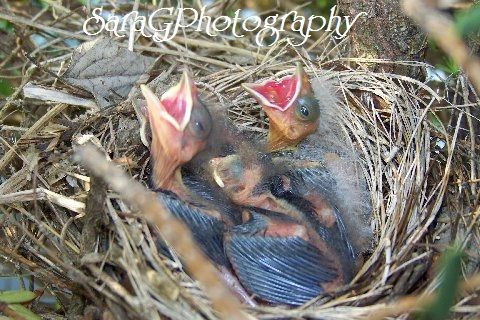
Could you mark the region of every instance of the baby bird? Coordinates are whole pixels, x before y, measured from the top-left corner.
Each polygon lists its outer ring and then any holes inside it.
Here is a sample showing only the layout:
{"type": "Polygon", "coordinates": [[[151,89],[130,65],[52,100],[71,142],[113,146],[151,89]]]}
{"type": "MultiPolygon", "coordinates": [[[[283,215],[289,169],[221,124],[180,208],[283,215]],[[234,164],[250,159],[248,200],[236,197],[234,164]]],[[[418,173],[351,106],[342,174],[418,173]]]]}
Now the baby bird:
{"type": "Polygon", "coordinates": [[[228,257],[241,283],[247,290],[265,301],[276,304],[300,305],[324,292],[330,292],[349,281],[354,276],[354,254],[345,235],[345,229],[337,212],[327,203],[320,209],[318,203],[314,204],[294,193],[280,197],[274,195],[271,190],[284,189],[287,181],[288,164],[274,163],[267,155],[247,156],[236,154],[225,157],[212,159],[210,163],[212,174],[217,182],[234,202],[247,207],[243,212],[243,224],[232,228],[228,234],[225,245],[228,257]],[[326,221],[317,215],[324,210],[334,216],[334,220],[326,221]]]}
{"type": "Polygon", "coordinates": [[[227,229],[237,223],[234,219],[239,219],[239,212],[219,193],[198,181],[197,177],[182,176],[181,168],[209,145],[214,124],[209,111],[203,102],[199,99],[195,85],[188,73],[184,72],[180,82],[168,90],[159,98],[146,86],[142,85],[141,90],[146,99],[148,116],[152,134],[152,139],[150,147],[152,170],[152,184],[156,190],[158,199],[164,203],[171,213],[187,225],[195,239],[204,252],[218,268],[223,279],[241,299],[250,304],[254,304],[230,271],[230,265],[224,249],[224,234],[227,229]]]}
{"type": "MultiPolygon", "coordinates": [[[[277,194],[280,198],[293,192],[304,197],[314,204],[327,202],[338,208],[355,252],[357,255],[369,249],[373,236],[370,226],[371,207],[368,193],[364,179],[359,169],[358,158],[346,141],[345,136],[341,129],[341,121],[339,117],[339,105],[333,86],[324,78],[313,78],[310,82],[306,73],[298,63],[295,73],[275,81],[270,79],[258,84],[243,84],[244,88],[256,98],[269,118],[270,127],[267,139],[268,150],[278,156],[297,163],[290,167],[289,179],[290,191],[286,193],[279,189],[277,194]],[[298,149],[291,150],[298,145],[298,149]]],[[[335,218],[331,215],[324,218],[331,220],[335,218]]]]}
{"type": "Polygon", "coordinates": [[[319,111],[319,102],[313,91],[307,75],[303,69],[301,64],[298,63],[294,74],[286,76],[277,81],[269,79],[259,84],[253,84],[245,83],[241,85],[256,98],[269,118],[270,126],[267,140],[269,151],[276,151],[295,146],[306,137],[317,129],[320,112],[319,111]]]}

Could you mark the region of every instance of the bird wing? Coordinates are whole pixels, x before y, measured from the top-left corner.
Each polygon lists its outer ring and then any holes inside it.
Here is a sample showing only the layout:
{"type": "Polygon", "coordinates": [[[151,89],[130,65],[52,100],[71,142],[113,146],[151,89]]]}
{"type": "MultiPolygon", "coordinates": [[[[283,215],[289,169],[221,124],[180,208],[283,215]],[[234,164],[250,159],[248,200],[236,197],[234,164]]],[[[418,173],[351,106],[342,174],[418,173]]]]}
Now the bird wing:
{"type": "Polygon", "coordinates": [[[175,196],[167,192],[157,192],[157,197],[173,215],[187,226],[197,243],[202,249],[203,251],[213,262],[225,266],[229,265],[223,246],[225,227],[223,221],[208,214],[208,212],[202,208],[191,205],[179,199],[175,196]]]}
{"type": "Polygon", "coordinates": [[[332,262],[317,248],[299,237],[271,237],[240,235],[233,234],[229,236],[226,242],[226,250],[230,261],[240,281],[249,292],[270,303],[279,304],[300,305],[324,292],[324,285],[335,281],[338,277],[338,271],[332,266],[332,262]]]}

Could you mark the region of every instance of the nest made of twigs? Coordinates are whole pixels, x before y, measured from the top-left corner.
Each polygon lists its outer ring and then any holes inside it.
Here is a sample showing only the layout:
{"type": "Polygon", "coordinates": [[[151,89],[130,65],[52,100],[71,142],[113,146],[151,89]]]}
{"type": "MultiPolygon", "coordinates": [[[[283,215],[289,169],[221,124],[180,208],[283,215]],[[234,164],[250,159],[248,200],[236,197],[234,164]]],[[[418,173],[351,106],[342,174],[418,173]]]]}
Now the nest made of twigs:
{"type": "MultiPolygon", "coordinates": [[[[328,76],[336,81],[341,105],[338,114],[344,132],[358,154],[371,197],[374,243],[355,279],[335,294],[322,296],[300,308],[261,307],[247,311],[257,318],[302,317],[328,319],[348,319],[396,314],[401,317],[410,313],[403,304],[385,306],[406,294],[430,294],[438,284],[438,278],[432,270],[432,261],[453,240],[469,252],[462,269],[465,279],[478,270],[479,227],[477,204],[478,161],[475,129],[479,120],[470,111],[480,101],[465,78],[460,75],[454,84],[442,91],[433,90],[425,84],[405,76],[369,71],[362,65],[373,61],[342,58],[340,46],[327,38],[307,54],[284,41],[252,57],[245,57],[246,52],[231,52],[227,46],[209,52],[228,52],[228,55],[202,60],[205,49],[197,49],[197,60],[173,54],[157,64],[156,70],[169,70],[170,74],[162,74],[164,86],[172,85],[180,72],[178,66],[185,64],[191,69],[203,98],[215,101],[241,129],[264,138],[269,124],[255,101],[239,88],[240,83],[275,75],[279,76],[298,59],[302,60],[311,74],[328,72],[328,76]],[[447,114],[449,122],[440,121],[447,114]],[[171,58],[182,58],[180,64],[171,58]]],[[[131,103],[138,93],[138,86],[125,102],[116,107],[100,111],[87,111],[81,108],[26,99],[17,94],[17,99],[26,111],[35,106],[46,111],[26,117],[24,122],[29,129],[2,139],[5,150],[0,161],[5,180],[0,186],[2,217],[0,256],[27,274],[31,274],[56,296],[66,315],[78,314],[76,307],[85,314],[137,319],[213,319],[217,317],[199,286],[183,269],[181,260],[172,252],[173,260],[157,252],[155,237],[149,226],[100,180],[94,177],[71,159],[74,140],[86,135],[93,135],[112,159],[130,173],[133,179],[145,182],[148,178],[148,149],[140,142],[139,125],[131,103]]],[[[35,71],[37,67],[31,66],[24,79],[60,86],[49,74],[35,71]]],[[[473,294],[467,295],[452,309],[459,316],[473,315],[476,309],[470,307],[473,294]]],[[[56,73],[63,69],[62,59],[54,59],[43,66],[56,73]]],[[[52,318],[59,316],[46,310],[42,315],[52,318]]],[[[411,62],[411,67],[426,68],[424,64],[411,62]]],[[[419,305],[411,303],[408,307],[414,309],[419,305]]]]}

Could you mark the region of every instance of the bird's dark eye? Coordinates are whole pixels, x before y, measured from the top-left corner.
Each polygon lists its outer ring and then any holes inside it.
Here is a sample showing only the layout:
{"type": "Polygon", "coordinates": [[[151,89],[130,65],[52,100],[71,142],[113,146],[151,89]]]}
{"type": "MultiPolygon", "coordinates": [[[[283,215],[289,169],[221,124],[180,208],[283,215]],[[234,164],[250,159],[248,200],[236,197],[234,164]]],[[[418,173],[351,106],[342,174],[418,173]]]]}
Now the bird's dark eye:
{"type": "Polygon", "coordinates": [[[319,103],[317,99],[312,96],[303,96],[298,99],[295,111],[296,117],[303,121],[312,122],[317,120],[320,114],[319,107],[319,103]]]}
{"type": "Polygon", "coordinates": [[[191,132],[194,137],[200,140],[206,139],[210,133],[212,128],[212,119],[210,114],[208,110],[203,103],[199,100],[194,102],[195,104],[192,109],[191,117],[188,126],[189,131],[191,132]]]}
{"type": "Polygon", "coordinates": [[[308,118],[310,114],[310,112],[307,106],[303,105],[301,106],[300,107],[299,112],[306,118],[308,118]]]}
{"type": "Polygon", "coordinates": [[[243,165],[240,160],[236,159],[235,161],[232,161],[230,169],[230,172],[232,176],[235,180],[241,180],[243,177],[243,165]]]}

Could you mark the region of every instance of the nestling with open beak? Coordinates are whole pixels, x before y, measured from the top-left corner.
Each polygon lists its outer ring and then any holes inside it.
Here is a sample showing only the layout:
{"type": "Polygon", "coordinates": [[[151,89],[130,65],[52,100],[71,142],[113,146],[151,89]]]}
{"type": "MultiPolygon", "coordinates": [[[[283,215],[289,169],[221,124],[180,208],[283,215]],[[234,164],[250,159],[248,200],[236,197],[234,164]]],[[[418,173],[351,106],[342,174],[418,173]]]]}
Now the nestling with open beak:
{"type": "Polygon", "coordinates": [[[241,85],[256,98],[269,118],[270,128],[268,134],[268,147],[270,151],[276,151],[295,146],[307,136],[315,131],[318,127],[319,111],[319,100],[314,94],[307,75],[300,64],[297,64],[295,74],[286,76],[277,81],[269,79],[259,84],[245,83],[241,85]]]}
{"type": "Polygon", "coordinates": [[[212,159],[210,163],[212,174],[217,182],[234,202],[240,205],[249,206],[243,213],[244,224],[232,228],[228,234],[226,245],[227,254],[238,277],[245,288],[263,300],[276,304],[301,304],[325,292],[333,291],[350,280],[355,273],[355,257],[340,216],[336,210],[326,201],[311,202],[297,193],[290,190],[296,182],[290,181],[288,163],[273,163],[266,154],[255,157],[236,154],[225,157],[212,159]]]}
{"type": "Polygon", "coordinates": [[[220,270],[220,275],[240,298],[248,303],[253,304],[230,271],[230,265],[226,256],[223,243],[226,229],[234,225],[239,214],[234,206],[228,204],[228,200],[223,201],[221,194],[215,193],[214,187],[208,190],[212,193],[206,198],[205,193],[208,188],[203,188],[202,195],[198,195],[184,183],[190,177],[182,177],[181,167],[190,161],[207,146],[213,126],[212,118],[206,106],[198,97],[196,86],[188,74],[184,72],[180,82],[168,90],[159,98],[146,86],[140,87],[147,103],[148,119],[151,127],[152,137],[150,148],[152,168],[152,183],[157,192],[157,196],[165,205],[171,213],[186,224],[195,239],[204,252],[220,270]]]}
{"type": "Polygon", "coordinates": [[[295,162],[291,167],[290,176],[295,177],[297,193],[315,203],[327,201],[339,209],[356,254],[365,252],[370,246],[373,235],[370,226],[371,207],[369,196],[356,154],[346,140],[339,115],[339,103],[333,86],[326,74],[318,75],[310,81],[301,65],[297,64],[294,75],[284,77],[277,81],[267,80],[259,84],[243,84],[244,88],[255,97],[269,118],[270,126],[267,140],[269,151],[281,151],[277,155],[295,162]],[[326,176],[335,183],[328,185],[322,179],[326,176]],[[298,146],[294,152],[284,152],[298,146]]]}
{"type": "Polygon", "coordinates": [[[205,105],[198,99],[195,85],[185,71],[179,83],[165,92],[160,99],[145,85],[140,86],[147,103],[148,118],[152,134],[150,150],[153,165],[152,182],[155,187],[170,190],[180,195],[185,192],[181,179],[179,168],[205,148],[213,124],[211,116],[205,105]]]}

